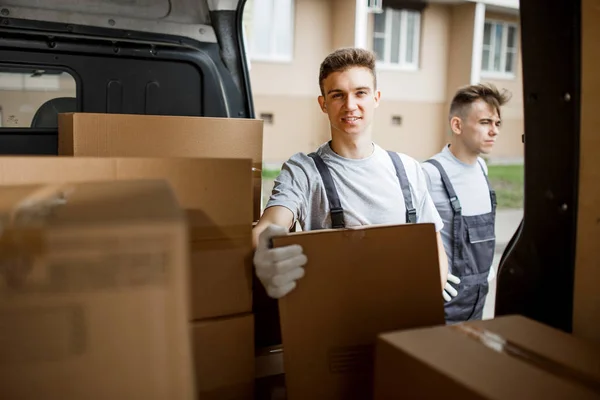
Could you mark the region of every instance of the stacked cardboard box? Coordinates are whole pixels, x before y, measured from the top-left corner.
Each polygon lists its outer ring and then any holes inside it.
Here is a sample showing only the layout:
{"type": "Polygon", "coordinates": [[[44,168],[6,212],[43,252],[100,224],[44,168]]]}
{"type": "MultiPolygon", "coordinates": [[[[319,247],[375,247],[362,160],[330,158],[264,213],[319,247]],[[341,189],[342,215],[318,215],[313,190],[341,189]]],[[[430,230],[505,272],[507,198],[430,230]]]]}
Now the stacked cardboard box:
{"type": "Polygon", "coordinates": [[[402,398],[487,399],[503,400],[530,399],[600,399],[600,348],[596,343],[586,342],[570,335],[521,316],[507,316],[484,321],[382,334],[378,338],[376,354],[375,400],[382,400],[402,398]]]}
{"type": "Polygon", "coordinates": [[[188,251],[186,223],[172,190],[164,181],[126,181],[52,185],[0,186],[0,219],[3,227],[0,243],[0,397],[4,399],[123,399],[127,398],[162,399],[195,399],[190,338],[187,329],[187,301],[188,251]]]}
{"type": "Polygon", "coordinates": [[[150,177],[160,176],[167,179],[173,186],[181,204],[186,210],[190,228],[191,270],[191,333],[193,338],[197,386],[200,398],[247,398],[252,395],[254,378],[254,329],[252,312],[252,247],[251,234],[252,222],[258,218],[260,210],[262,147],[262,121],[245,119],[125,115],[75,113],[59,115],[59,154],[64,156],[87,157],[158,157],[171,163],[189,163],[190,168],[183,173],[180,169],[168,171],[163,164],[152,167],[145,165],[137,172],[150,177]]]}
{"type": "MultiPolygon", "coordinates": [[[[60,116],[59,141],[62,157],[0,157],[0,185],[13,184],[112,181],[130,181],[138,179],[161,179],[168,182],[184,212],[187,231],[186,249],[189,261],[187,303],[185,308],[188,324],[187,334],[192,336],[197,394],[200,399],[234,399],[251,397],[254,379],[254,352],[252,302],[252,259],[251,227],[261,203],[253,201],[260,189],[260,166],[262,143],[262,121],[200,118],[114,115],[105,114],[71,114],[60,116]]],[[[147,200],[136,198],[142,208],[147,200]]],[[[163,398],[185,398],[181,396],[163,396],[163,398]]]]}

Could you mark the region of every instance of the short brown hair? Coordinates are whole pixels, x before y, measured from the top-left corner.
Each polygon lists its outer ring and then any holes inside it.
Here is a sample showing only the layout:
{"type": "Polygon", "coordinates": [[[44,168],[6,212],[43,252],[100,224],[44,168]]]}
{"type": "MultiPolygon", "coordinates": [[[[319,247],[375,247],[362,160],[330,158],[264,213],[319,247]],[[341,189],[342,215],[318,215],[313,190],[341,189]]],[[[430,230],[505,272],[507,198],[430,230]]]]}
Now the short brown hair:
{"type": "Polygon", "coordinates": [[[474,102],[481,99],[491,106],[495,108],[499,117],[501,114],[500,107],[507,103],[510,100],[511,96],[510,92],[505,89],[500,91],[492,84],[480,84],[464,86],[459,89],[454,96],[451,103],[449,117],[458,116],[463,117],[467,106],[469,106],[474,102]]]}
{"type": "Polygon", "coordinates": [[[335,72],[342,72],[353,67],[363,67],[369,69],[373,75],[374,85],[375,89],[377,87],[375,63],[376,63],[376,58],[373,52],[360,48],[340,48],[329,54],[321,64],[319,76],[319,84],[322,96],[324,94],[323,81],[331,74],[335,72]]]}

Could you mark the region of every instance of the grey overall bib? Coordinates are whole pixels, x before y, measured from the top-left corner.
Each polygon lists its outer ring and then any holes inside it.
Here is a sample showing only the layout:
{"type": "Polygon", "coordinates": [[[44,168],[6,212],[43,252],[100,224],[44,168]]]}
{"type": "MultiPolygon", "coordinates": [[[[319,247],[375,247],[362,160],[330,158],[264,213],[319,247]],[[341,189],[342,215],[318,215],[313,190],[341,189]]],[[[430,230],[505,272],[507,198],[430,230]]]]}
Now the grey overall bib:
{"type": "Polygon", "coordinates": [[[491,188],[483,167],[479,162],[479,165],[485,177],[489,190],[491,202],[491,212],[485,214],[470,216],[463,216],[460,202],[446,172],[438,161],[431,159],[426,161],[435,166],[440,173],[443,186],[449,198],[453,213],[452,228],[452,257],[449,272],[458,277],[461,281],[457,289],[458,295],[445,303],[445,316],[447,325],[464,321],[482,319],[484,304],[489,288],[487,277],[492,264],[495,248],[495,228],[496,198],[495,193],[491,188]]]}
{"type": "MultiPolygon", "coordinates": [[[[311,153],[307,155],[312,158],[315,164],[323,182],[330,208],[332,228],[345,228],[345,224],[343,212],[340,201],[339,196],[332,177],[327,166],[321,157],[315,153],[311,153]]],[[[404,166],[398,154],[392,151],[387,151],[394,165],[405,203],[406,209],[406,223],[416,223],[417,219],[417,215],[416,210],[413,206],[410,187],[404,166]]]]}

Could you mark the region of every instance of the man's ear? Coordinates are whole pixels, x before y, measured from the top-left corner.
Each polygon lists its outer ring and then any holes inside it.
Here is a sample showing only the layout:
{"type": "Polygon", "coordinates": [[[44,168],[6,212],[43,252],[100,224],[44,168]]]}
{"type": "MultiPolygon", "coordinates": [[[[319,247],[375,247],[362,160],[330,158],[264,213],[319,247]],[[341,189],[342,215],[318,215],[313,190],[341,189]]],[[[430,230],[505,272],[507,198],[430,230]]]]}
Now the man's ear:
{"type": "Polygon", "coordinates": [[[455,116],[451,118],[450,123],[451,130],[453,134],[457,134],[457,135],[462,133],[462,120],[457,116],[455,116]]]}
{"type": "Polygon", "coordinates": [[[376,109],[379,105],[381,96],[381,92],[378,90],[376,90],[375,93],[375,98],[374,96],[375,102],[375,107],[376,109]]]}
{"type": "Polygon", "coordinates": [[[325,102],[325,98],[322,96],[318,96],[318,102],[323,113],[327,113],[327,108],[325,102]]]}

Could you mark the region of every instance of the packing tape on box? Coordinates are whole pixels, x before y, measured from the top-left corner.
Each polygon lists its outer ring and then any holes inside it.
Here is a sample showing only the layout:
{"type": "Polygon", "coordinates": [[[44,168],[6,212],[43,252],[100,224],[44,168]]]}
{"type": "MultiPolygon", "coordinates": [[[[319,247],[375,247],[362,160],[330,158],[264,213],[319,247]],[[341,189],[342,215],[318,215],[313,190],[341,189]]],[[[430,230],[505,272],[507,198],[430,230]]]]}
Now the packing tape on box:
{"type": "Polygon", "coordinates": [[[596,378],[555,361],[549,358],[510,341],[500,335],[488,330],[466,324],[451,325],[450,328],[459,332],[478,342],[493,351],[513,357],[556,376],[570,381],[581,386],[583,386],[592,391],[600,394],[600,381],[596,378]]]}

